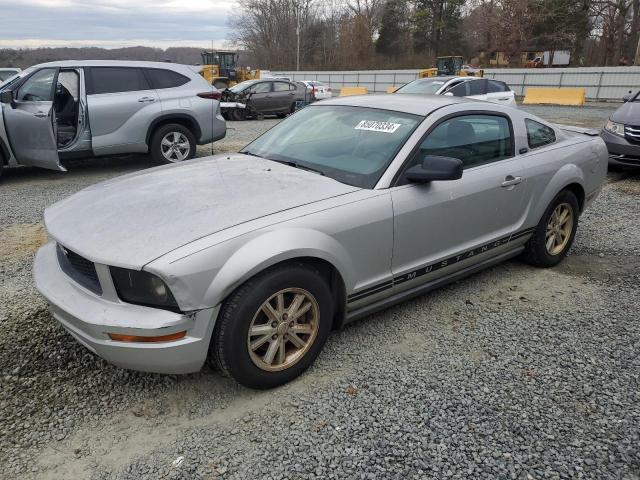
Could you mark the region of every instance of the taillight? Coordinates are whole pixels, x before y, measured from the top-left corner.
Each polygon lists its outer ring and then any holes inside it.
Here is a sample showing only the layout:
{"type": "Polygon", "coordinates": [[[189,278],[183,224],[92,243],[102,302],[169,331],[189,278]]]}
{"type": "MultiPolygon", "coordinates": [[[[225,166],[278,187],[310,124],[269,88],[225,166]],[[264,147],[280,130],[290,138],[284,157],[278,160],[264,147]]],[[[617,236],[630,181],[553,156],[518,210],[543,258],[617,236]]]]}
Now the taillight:
{"type": "Polygon", "coordinates": [[[213,100],[220,100],[221,98],[221,92],[219,91],[212,91],[208,92],[198,93],[197,96],[201,98],[213,100]]]}

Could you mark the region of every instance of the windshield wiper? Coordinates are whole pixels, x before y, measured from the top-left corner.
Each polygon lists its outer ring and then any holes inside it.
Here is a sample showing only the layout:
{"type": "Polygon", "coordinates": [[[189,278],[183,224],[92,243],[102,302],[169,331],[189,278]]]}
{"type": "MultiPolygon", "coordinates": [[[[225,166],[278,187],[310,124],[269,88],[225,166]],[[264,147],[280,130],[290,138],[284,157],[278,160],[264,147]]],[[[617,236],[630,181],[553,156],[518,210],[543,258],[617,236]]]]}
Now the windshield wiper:
{"type": "Polygon", "coordinates": [[[240,151],[239,153],[247,155],[252,156],[259,158],[264,158],[250,151],[246,150],[244,151],[240,151]]]}
{"type": "Polygon", "coordinates": [[[309,171],[325,176],[324,172],[318,169],[304,165],[294,161],[284,160],[280,160],[270,159],[270,160],[290,166],[296,168],[309,171]]]}

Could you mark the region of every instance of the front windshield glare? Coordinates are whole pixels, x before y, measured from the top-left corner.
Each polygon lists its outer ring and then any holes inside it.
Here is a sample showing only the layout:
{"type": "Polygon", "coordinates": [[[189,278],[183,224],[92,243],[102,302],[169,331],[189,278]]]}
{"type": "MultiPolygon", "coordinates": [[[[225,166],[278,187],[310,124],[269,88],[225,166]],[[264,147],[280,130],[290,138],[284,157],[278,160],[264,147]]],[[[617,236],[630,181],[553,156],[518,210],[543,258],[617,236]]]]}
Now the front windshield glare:
{"type": "Polygon", "coordinates": [[[315,170],[340,182],[364,188],[373,188],[399,150],[422,119],[422,117],[401,112],[348,106],[318,105],[304,108],[280,123],[243,149],[242,153],[252,154],[275,161],[290,162],[300,167],[315,170]]]}
{"type": "Polygon", "coordinates": [[[417,94],[434,94],[444,85],[445,81],[439,81],[433,80],[429,81],[421,80],[417,80],[402,87],[396,91],[396,93],[417,94]]]}

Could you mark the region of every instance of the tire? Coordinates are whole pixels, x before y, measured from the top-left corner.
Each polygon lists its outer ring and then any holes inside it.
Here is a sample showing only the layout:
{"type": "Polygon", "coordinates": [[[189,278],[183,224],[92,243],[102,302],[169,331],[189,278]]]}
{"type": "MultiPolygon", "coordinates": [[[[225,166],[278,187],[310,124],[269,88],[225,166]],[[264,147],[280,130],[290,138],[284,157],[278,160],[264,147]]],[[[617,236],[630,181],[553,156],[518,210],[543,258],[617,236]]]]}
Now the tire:
{"type": "Polygon", "coordinates": [[[243,385],[255,389],[268,389],[287,383],[301,374],[313,363],[322,349],[330,333],[333,315],[331,291],[318,270],[303,263],[290,263],[270,269],[248,281],[231,294],[223,304],[209,348],[209,361],[215,363],[221,371],[243,385]],[[286,316],[298,296],[304,297],[299,304],[307,312],[292,321],[286,316]],[[265,312],[264,307],[268,301],[272,309],[271,318],[265,312]],[[283,308],[278,308],[278,298],[281,293],[283,308]],[[284,356],[279,355],[284,344],[284,356]],[[268,357],[272,349],[271,362],[268,357]],[[250,329],[255,333],[249,336],[250,329]]]}
{"type": "Polygon", "coordinates": [[[532,236],[526,244],[523,259],[532,265],[543,268],[553,267],[558,264],[564,259],[574,240],[577,228],[580,211],[578,202],[575,194],[568,190],[562,190],[548,206],[532,236]],[[570,226],[566,223],[562,224],[562,228],[558,227],[558,223],[552,218],[557,210],[561,221],[565,211],[570,215],[570,226]],[[547,236],[547,228],[555,230],[547,236]]]}
{"type": "Polygon", "coordinates": [[[246,114],[244,110],[242,109],[234,108],[234,109],[230,111],[230,116],[231,120],[236,121],[241,121],[246,120],[246,114]]]}
{"type": "Polygon", "coordinates": [[[160,127],[153,133],[150,148],[150,152],[153,159],[156,163],[163,164],[178,163],[193,158],[196,152],[196,140],[194,134],[185,126],[178,124],[167,124],[160,127]],[[171,147],[164,141],[171,143],[171,147]],[[177,146],[173,151],[174,146],[177,146]]]}

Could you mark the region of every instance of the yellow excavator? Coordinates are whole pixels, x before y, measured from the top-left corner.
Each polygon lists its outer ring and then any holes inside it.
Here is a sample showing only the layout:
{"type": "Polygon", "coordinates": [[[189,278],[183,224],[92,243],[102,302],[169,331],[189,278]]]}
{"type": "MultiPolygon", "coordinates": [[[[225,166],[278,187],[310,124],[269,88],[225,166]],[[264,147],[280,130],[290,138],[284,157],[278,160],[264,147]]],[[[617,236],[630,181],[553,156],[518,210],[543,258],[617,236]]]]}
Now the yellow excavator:
{"type": "Polygon", "coordinates": [[[230,87],[245,80],[260,79],[260,70],[251,70],[248,68],[238,67],[238,53],[231,51],[204,51],[201,53],[202,61],[202,66],[201,75],[211,84],[220,90],[230,87]]]}
{"type": "Polygon", "coordinates": [[[419,72],[419,78],[425,78],[439,76],[474,76],[483,77],[484,73],[482,69],[463,68],[463,56],[443,56],[436,59],[436,67],[423,70],[419,72]]]}

